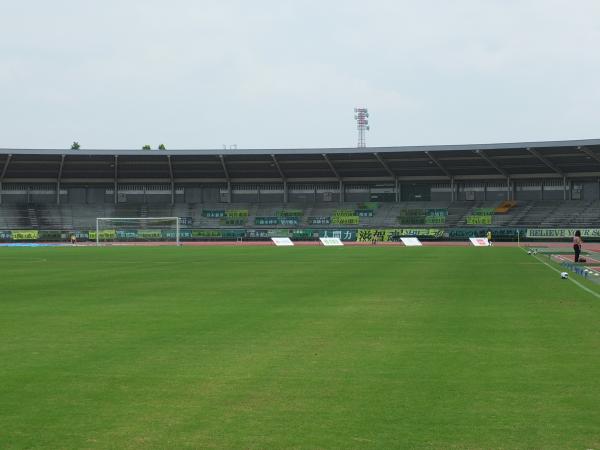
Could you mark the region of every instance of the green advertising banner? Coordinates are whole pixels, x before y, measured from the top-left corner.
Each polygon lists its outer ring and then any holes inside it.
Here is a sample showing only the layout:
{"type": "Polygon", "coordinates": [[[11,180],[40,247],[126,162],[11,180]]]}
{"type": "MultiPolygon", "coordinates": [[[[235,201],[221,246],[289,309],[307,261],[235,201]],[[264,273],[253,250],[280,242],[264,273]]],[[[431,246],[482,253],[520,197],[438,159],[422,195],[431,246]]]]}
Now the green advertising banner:
{"type": "Polygon", "coordinates": [[[351,215],[347,216],[343,215],[339,215],[337,216],[333,216],[332,220],[332,224],[341,225],[355,225],[359,224],[360,217],[351,215]]]}
{"type": "Polygon", "coordinates": [[[193,230],[192,229],[191,234],[193,238],[222,238],[223,236],[223,230],[193,230]]]}
{"type": "Polygon", "coordinates": [[[63,239],[63,232],[62,232],[58,230],[39,230],[38,240],[49,242],[53,242],[60,241],[63,239]]]}
{"type": "MultiPolygon", "coordinates": [[[[175,240],[176,238],[176,231],[174,230],[163,230],[162,233],[163,238],[171,240],[175,240]]],[[[192,237],[192,230],[188,229],[180,229],[179,235],[181,240],[182,239],[191,239],[192,237]]]]}
{"type": "Polygon", "coordinates": [[[279,218],[277,217],[255,217],[255,224],[258,225],[278,225],[279,223],[279,218]]]}
{"type": "Polygon", "coordinates": [[[150,240],[157,239],[162,239],[162,234],[161,230],[137,230],[137,237],[141,239],[146,239],[150,240]]]}
{"type": "Polygon", "coordinates": [[[309,217],[308,222],[309,224],[314,225],[327,225],[331,224],[331,217],[309,217]]]}
{"type": "MultiPolygon", "coordinates": [[[[117,236],[116,230],[104,230],[100,232],[99,237],[100,240],[115,240],[117,236]]],[[[88,238],[91,240],[96,240],[96,234],[97,234],[95,230],[93,230],[88,232],[88,238]]]]}
{"type": "Polygon", "coordinates": [[[346,209],[342,209],[338,210],[335,210],[333,216],[353,216],[355,215],[355,211],[354,210],[346,209]]]}
{"type": "Polygon", "coordinates": [[[11,240],[12,236],[10,231],[0,231],[0,240],[11,240]]]}
{"type": "MultiPolygon", "coordinates": [[[[538,239],[568,239],[572,238],[578,229],[573,228],[571,229],[528,229],[526,234],[527,238],[538,239]]],[[[600,238],[600,228],[589,228],[585,229],[579,229],[583,239],[588,238],[600,238]]]]}
{"type": "Polygon", "coordinates": [[[425,219],[425,223],[429,225],[434,225],[445,224],[446,218],[446,216],[435,216],[431,215],[433,216],[426,216],[425,219]]]}
{"type": "Polygon", "coordinates": [[[441,216],[446,217],[448,214],[448,210],[445,208],[428,208],[430,209],[426,209],[426,215],[429,216],[437,216],[435,217],[441,216]]]}
{"type": "Polygon", "coordinates": [[[399,229],[359,229],[357,232],[357,242],[369,242],[376,238],[383,241],[390,241],[397,237],[408,237],[431,238],[438,239],[443,238],[444,234],[442,229],[420,228],[411,229],[409,228],[403,228],[399,229]]]}
{"type": "Polygon", "coordinates": [[[16,241],[19,240],[37,240],[40,233],[36,230],[12,230],[11,233],[11,238],[16,241]]]}
{"type": "Polygon", "coordinates": [[[378,202],[362,202],[357,205],[358,207],[358,209],[363,209],[374,210],[378,209],[380,205],[379,204],[378,202]]]}
{"type": "Polygon", "coordinates": [[[492,224],[492,216],[490,215],[472,215],[466,217],[466,223],[469,225],[483,225],[481,224],[490,225],[492,224]]]}
{"type": "Polygon", "coordinates": [[[228,210],[225,212],[225,216],[229,218],[247,218],[249,214],[249,210],[228,210]]]}
{"type": "Polygon", "coordinates": [[[221,219],[220,223],[223,225],[233,225],[237,226],[244,225],[247,223],[247,217],[243,218],[232,218],[226,217],[228,218],[221,219]]]}
{"type": "Polygon", "coordinates": [[[141,237],[143,236],[139,235],[138,230],[117,230],[116,233],[116,238],[119,240],[134,240],[138,238],[138,237],[143,238],[141,237]]]}
{"type": "Polygon", "coordinates": [[[221,218],[225,216],[225,211],[223,210],[211,210],[203,209],[202,214],[204,217],[211,218],[221,218]]]}
{"type": "MultiPolygon", "coordinates": [[[[470,228],[454,228],[447,231],[447,237],[452,240],[465,240],[471,237],[484,237],[490,229],[488,228],[480,228],[472,227],[470,228]]],[[[495,228],[491,230],[493,240],[517,240],[517,237],[526,238],[527,228],[495,228]]]]}
{"type": "Polygon", "coordinates": [[[289,226],[298,226],[299,222],[299,218],[297,217],[280,217],[279,219],[279,223],[280,225],[289,226]]]}

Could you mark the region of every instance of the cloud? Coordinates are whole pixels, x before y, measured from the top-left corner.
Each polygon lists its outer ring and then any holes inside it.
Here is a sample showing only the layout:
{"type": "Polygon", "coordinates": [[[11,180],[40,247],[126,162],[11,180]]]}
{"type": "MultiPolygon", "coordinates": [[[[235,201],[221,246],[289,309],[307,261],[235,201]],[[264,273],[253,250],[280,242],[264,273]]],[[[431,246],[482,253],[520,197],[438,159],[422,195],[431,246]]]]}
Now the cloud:
{"type": "Polygon", "coordinates": [[[138,147],[147,142],[167,142],[170,148],[204,148],[236,143],[240,147],[351,146],[355,140],[352,108],[358,104],[370,107],[373,127],[367,142],[372,145],[454,143],[597,137],[596,111],[600,110],[599,75],[600,3],[594,0],[524,0],[326,1],[306,0],[136,1],[37,1],[8,3],[0,19],[0,115],[3,147],[61,147],[77,139],[86,147],[138,147]]]}

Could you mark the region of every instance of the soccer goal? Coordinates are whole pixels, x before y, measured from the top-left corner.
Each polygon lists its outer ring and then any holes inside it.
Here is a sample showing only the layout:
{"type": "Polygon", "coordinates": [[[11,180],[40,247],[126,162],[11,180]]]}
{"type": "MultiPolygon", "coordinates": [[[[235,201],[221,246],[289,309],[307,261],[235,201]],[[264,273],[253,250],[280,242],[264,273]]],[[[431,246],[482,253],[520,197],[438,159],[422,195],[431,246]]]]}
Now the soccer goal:
{"type": "Polygon", "coordinates": [[[180,245],[180,225],[178,217],[146,217],[142,218],[96,218],[96,232],[95,239],[97,245],[106,245],[114,243],[127,242],[152,242],[171,243],[174,245],[180,245]]]}

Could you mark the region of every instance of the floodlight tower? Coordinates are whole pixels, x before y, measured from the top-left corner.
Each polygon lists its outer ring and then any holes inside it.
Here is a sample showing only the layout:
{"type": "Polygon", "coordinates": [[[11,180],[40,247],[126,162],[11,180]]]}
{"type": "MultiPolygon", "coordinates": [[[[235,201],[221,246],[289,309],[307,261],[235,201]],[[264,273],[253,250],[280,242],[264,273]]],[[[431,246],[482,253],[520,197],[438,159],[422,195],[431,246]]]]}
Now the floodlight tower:
{"type": "Polygon", "coordinates": [[[366,147],[366,131],[369,131],[370,129],[368,118],[369,118],[369,113],[367,108],[360,107],[356,107],[354,110],[354,118],[357,122],[358,138],[357,148],[362,148],[366,147]]]}

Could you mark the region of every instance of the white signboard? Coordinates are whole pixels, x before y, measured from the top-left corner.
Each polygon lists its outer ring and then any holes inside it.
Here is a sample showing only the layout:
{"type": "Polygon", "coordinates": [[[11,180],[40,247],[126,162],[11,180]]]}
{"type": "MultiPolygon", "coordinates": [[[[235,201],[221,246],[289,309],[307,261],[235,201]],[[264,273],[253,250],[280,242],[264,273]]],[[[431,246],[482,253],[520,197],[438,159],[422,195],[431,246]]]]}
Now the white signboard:
{"type": "Polygon", "coordinates": [[[271,238],[273,242],[276,246],[294,246],[293,242],[288,238],[277,238],[273,237],[275,238],[271,238]]]}
{"type": "Polygon", "coordinates": [[[413,237],[401,237],[401,240],[405,246],[422,246],[422,245],[421,241],[417,238],[413,237]]]}
{"type": "Polygon", "coordinates": [[[344,245],[340,239],[338,238],[320,238],[321,243],[325,246],[342,246],[344,245]]]}
{"type": "Polygon", "coordinates": [[[470,238],[470,240],[474,247],[475,246],[490,246],[490,244],[487,238],[481,237],[483,238],[470,238]]]}

